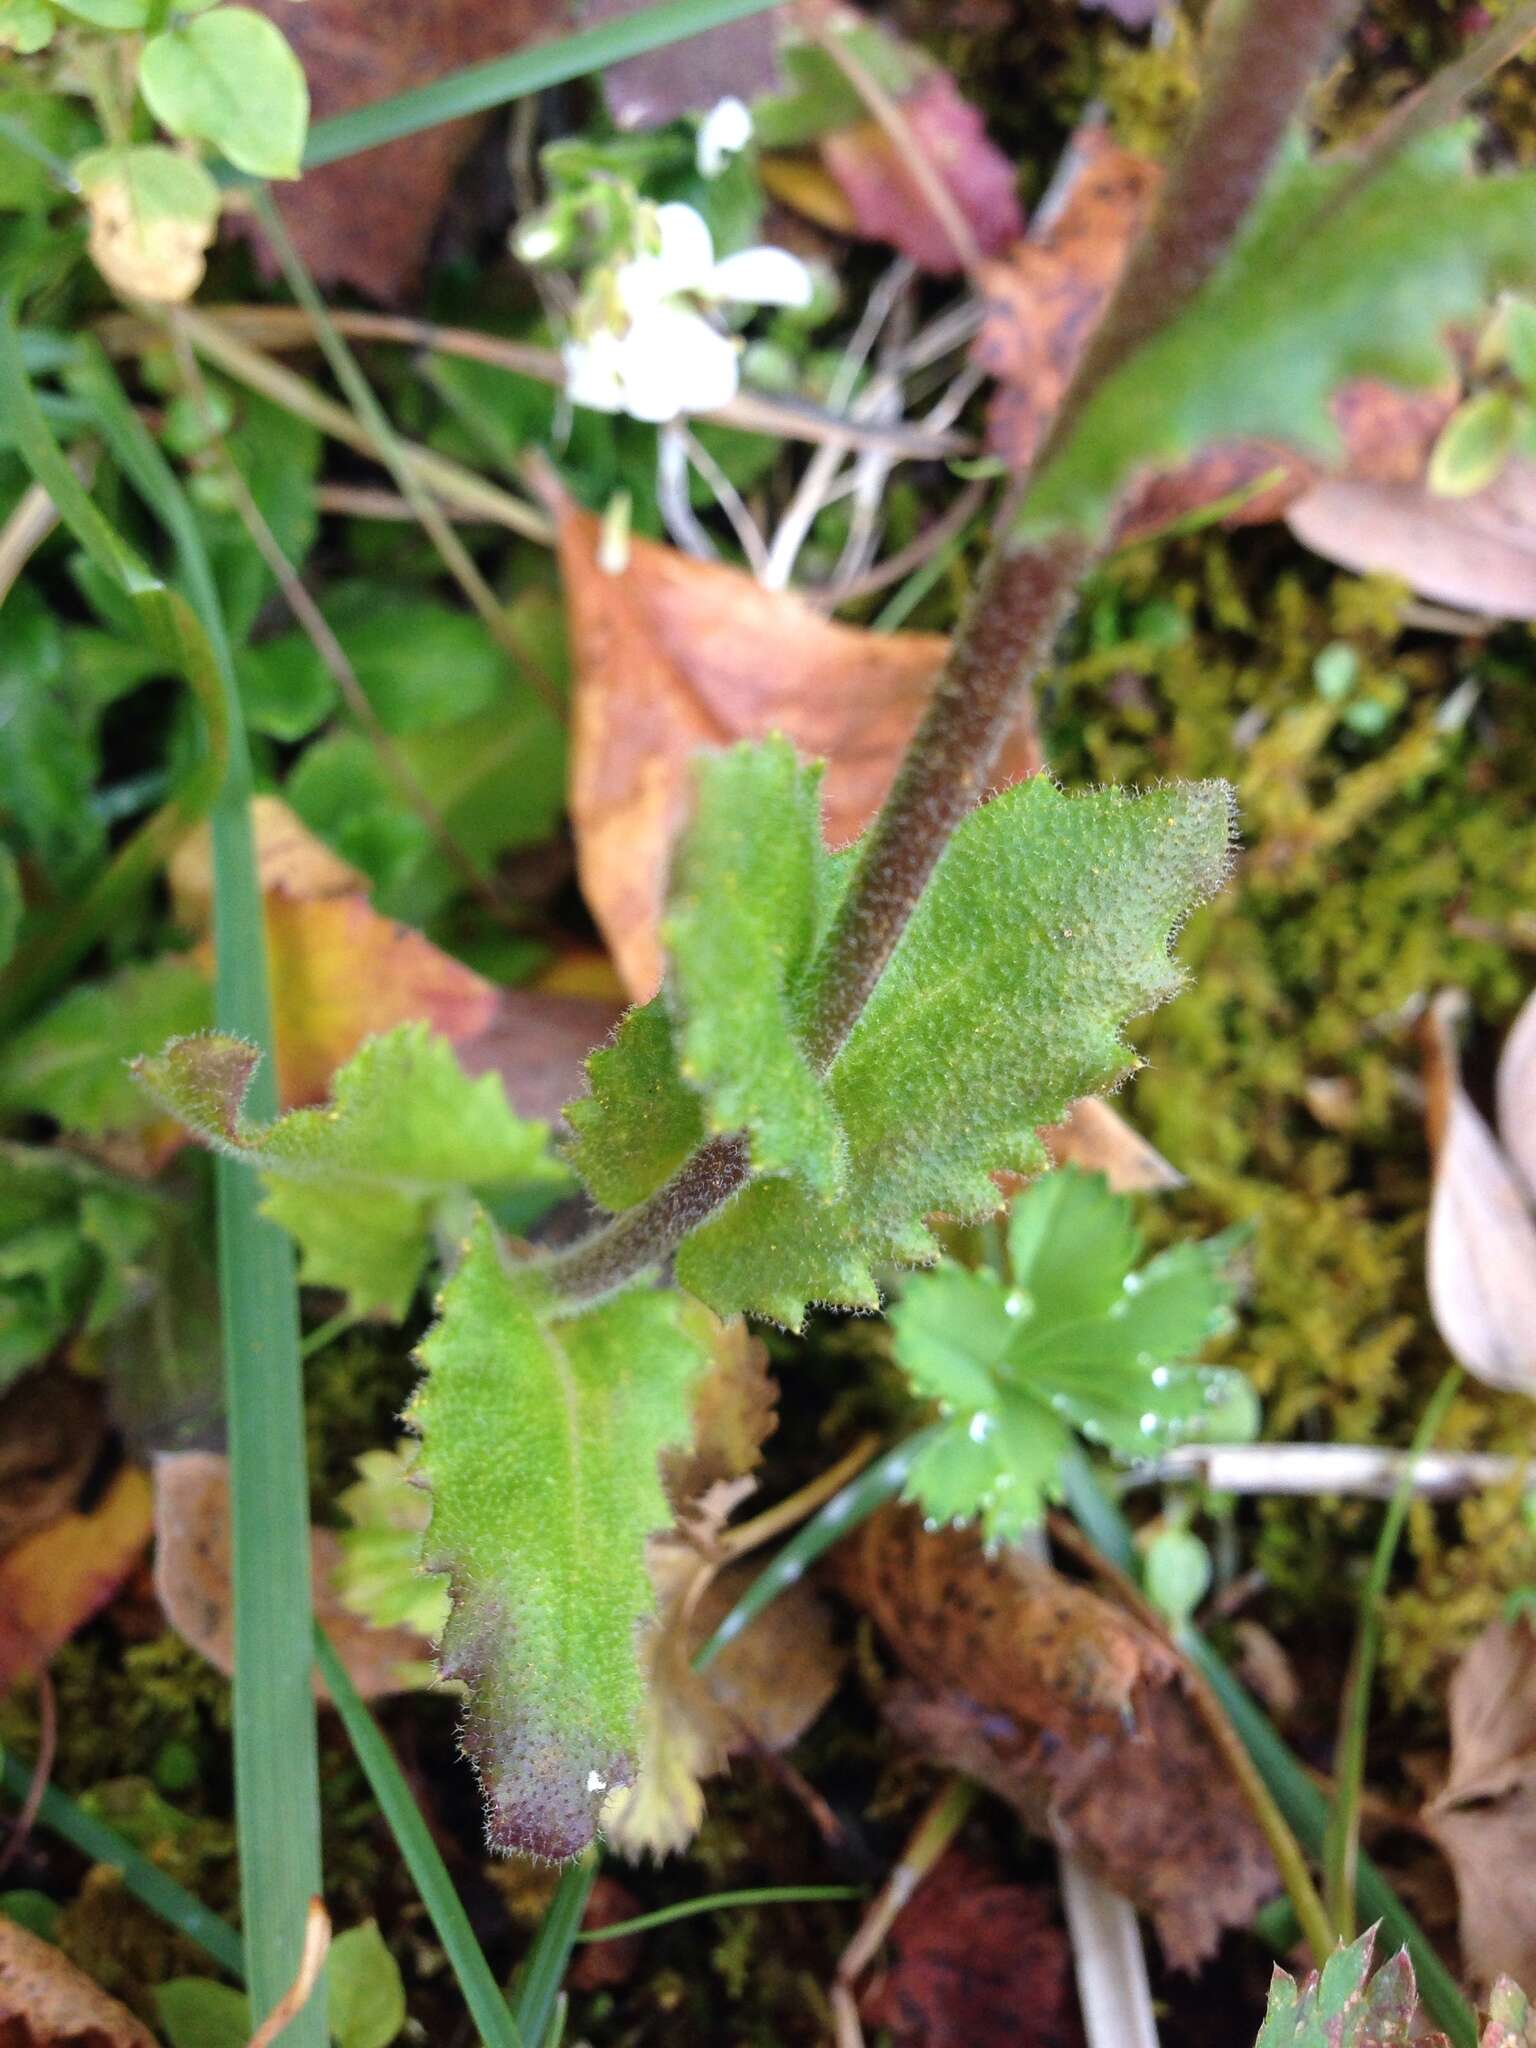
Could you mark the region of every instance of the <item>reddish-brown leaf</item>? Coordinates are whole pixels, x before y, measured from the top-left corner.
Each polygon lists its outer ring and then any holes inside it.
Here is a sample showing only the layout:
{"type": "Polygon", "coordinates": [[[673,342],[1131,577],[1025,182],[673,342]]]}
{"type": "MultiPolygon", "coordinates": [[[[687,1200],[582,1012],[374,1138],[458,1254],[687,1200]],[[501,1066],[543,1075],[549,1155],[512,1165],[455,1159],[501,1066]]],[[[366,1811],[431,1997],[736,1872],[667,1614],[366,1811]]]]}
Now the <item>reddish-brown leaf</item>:
{"type": "Polygon", "coordinates": [[[1028,1826],[1071,1853],[1151,1916],[1171,1965],[1193,1969],[1213,1952],[1225,1927],[1243,1925],[1277,1883],[1263,1840],[1180,1686],[1178,1660],[1149,1630],[1043,1564],[1011,1551],[991,1559],[969,1531],[926,1531],[911,1511],[886,1511],[866,1524],[838,1558],[842,1588],[870,1614],[913,1680],[891,1686],[881,1703],[898,1732],[934,1759],[977,1778],[1016,1809],[1028,1826]]]}
{"type": "Polygon", "coordinates": [[[0,1915],[0,2048],[156,2048],[154,2037],[119,2001],[107,1995],[54,1945],[0,1915]]]}
{"type": "MultiPolygon", "coordinates": [[[[644,1001],[660,984],[661,960],[657,935],[669,849],[687,809],[689,759],[699,750],[782,731],[805,755],[825,758],[825,825],[830,845],[857,837],[878,807],[948,649],[943,637],[924,634],[879,634],[828,621],[792,592],[769,591],[735,568],[698,561],[654,542],[633,540],[624,567],[612,574],[598,563],[598,521],[567,503],[560,512],[560,550],[575,670],[571,804],[583,890],[632,997],[644,1001]]],[[[1003,753],[999,781],[1017,780],[1040,765],[1031,734],[1021,728],[1003,753]]]]}
{"type": "MultiPolygon", "coordinates": [[[[227,1676],[233,1671],[234,1642],[228,1461],[212,1452],[191,1451],[167,1454],[156,1460],[154,1477],[155,1589],[167,1619],[183,1640],[227,1676]]],[[[312,1587],[315,1609],[361,1695],[370,1699],[421,1685],[431,1651],[425,1639],[406,1627],[374,1628],[341,1602],[332,1583],[343,1553],[337,1532],[320,1526],[311,1530],[312,1587]]],[[[317,1675],[314,1681],[317,1696],[327,1696],[317,1675]]]]}
{"type": "MultiPolygon", "coordinates": [[[[432,82],[441,76],[514,50],[526,41],[565,31],[571,24],[568,0],[305,0],[254,0],[284,30],[304,65],[316,121],[432,82]]],[[[394,300],[405,294],[420,270],[455,175],[483,124],[473,119],[436,125],[413,136],[308,173],[297,186],[276,188],[279,208],[306,262],[322,284],[350,284],[379,299],[394,300]]]]}
{"type": "Polygon", "coordinates": [[[1117,1194],[1166,1190],[1186,1185],[1186,1177],[1108,1103],[1097,1097],[1085,1097],[1074,1103],[1065,1121],[1039,1132],[1055,1166],[1074,1165],[1083,1171],[1102,1173],[1117,1194]]]}
{"type": "Polygon", "coordinates": [[[488,1028],[458,1046],[460,1062],[471,1076],[494,1071],[501,1076],[514,1109],[520,1116],[554,1124],[567,1103],[583,1089],[583,1064],[588,1054],[609,1036],[624,1007],[618,999],[568,994],[536,987],[503,990],[488,1028]]]}
{"type": "MultiPolygon", "coordinates": [[[[607,67],[602,74],[602,93],[615,125],[626,130],[647,130],[690,112],[706,112],[727,96],[749,103],[782,88],[777,52],[782,32],[778,13],[767,9],[607,67]]],[[[636,13],[648,0],[588,0],[581,17],[586,24],[606,21],[636,13]]]]}
{"type": "Polygon", "coordinates": [[[896,2048],[1079,2048],[1082,2035],[1073,1988],[1070,1942],[1057,1919],[1050,1890],[1009,1881],[962,1849],[950,1848],[891,1926],[887,1961],[869,1985],[859,2008],[866,2028],[882,2030],[896,2048]]]}
{"type": "MultiPolygon", "coordinates": [[[[1022,234],[1024,223],[1012,164],[988,137],[980,111],[965,99],[947,71],[932,69],[901,99],[899,109],[913,149],[920,150],[956,205],[983,256],[997,256],[1022,234]]],[[[929,202],[908,158],[881,125],[871,120],[824,137],[821,158],[850,205],[857,234],[889,243],[922,269],[943,276],[960,270],[963,256],[929,202]]]]}
{"type": "MultiPolygon", "coordinates": [[[[1161,176],[1157,165],[1113,143],[1104,127],[1088,125],[1074,139],[1066,194],[1056,211],[984,274],[988,311],[975,345],[976,360],[998,380],[989,416],[988,444],[1011,465],[1025,467],[1038,448],[1124,267],[1129,248],[1151,210],[1161,176]]],[[[1129,542],[1228,497],[1242,500],[1227,516],[1233,524],[1277,519],[1319,474],[1316,466],[1280,444],[1246,441],[1214,447],[1177,471],[1147,477],[1134,486],[1118,518],[1117,537],[1129,542]]],[[[1341,466],[1349,475],[1396,484],[1419,478],[1435,438],[1456,402],[1454,391],[1404,393],[1370,379],[1341,389],[1332,406],[1345,451],[1341,466]]]]}
{"type": "Polygon", "coordinates": [[[60,1367],[45,1366],[27,1374],[0,1398],[0,1552],[58,1521],[73,1508],[100,1449],[104,1428],[101,1388],[60,1367]]]}

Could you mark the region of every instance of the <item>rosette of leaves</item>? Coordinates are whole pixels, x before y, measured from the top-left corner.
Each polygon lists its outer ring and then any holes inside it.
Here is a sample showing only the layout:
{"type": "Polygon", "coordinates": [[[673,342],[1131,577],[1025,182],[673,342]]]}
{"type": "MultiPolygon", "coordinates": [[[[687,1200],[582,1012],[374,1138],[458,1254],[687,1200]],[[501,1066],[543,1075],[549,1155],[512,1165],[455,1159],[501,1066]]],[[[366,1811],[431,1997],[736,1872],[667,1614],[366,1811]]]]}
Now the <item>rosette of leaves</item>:
{"type": "Polygon", "coordinates": [[[1197,1434],[1227,1440],[1252,1436],[1258,1415],[1250,1388],[1240,1374],[1198,1365],[1199,1353],[1229,1325],[1236,1233],[1178,1245],[1143,1264],[1131,1200],[1111,1192],[1105,1179],[1069,1167],[1044,1177],[1015,1199],[1007,1226],[1007,1273],[969,1269],[949,1259],[908,1281],[891,1313],[897,1358],[917,1391],[938,1403],[944,1421],[914,1463],[906,1494],[938,1521],[978,1516],[989,1540],[1011,1542],[1039,1521],[1046,1501],[1058,1493],[1062,1458],[1076,1431],[1122,1459],[1146,1458],[1197,1434]]]}
{"type": "MultiPolygon", "coordinates": [[[[1404,1949],[1371,1974],[1376,1931],[1373,1927],[1329,1958],[1321,1972],[1310,1975],[1302,1985],[1277,1967],[1272,1980],[1265,2020],[1255,2048],[1449,2048],[1444,2035],[1423,2030],[1412,1962],[1404,1949]]],[[[1503,1977],[1494,1987],[1480,2048],[1536,2048],[1536,2017],[1527,1998],[1511,1980],[1503,1977]]]]}

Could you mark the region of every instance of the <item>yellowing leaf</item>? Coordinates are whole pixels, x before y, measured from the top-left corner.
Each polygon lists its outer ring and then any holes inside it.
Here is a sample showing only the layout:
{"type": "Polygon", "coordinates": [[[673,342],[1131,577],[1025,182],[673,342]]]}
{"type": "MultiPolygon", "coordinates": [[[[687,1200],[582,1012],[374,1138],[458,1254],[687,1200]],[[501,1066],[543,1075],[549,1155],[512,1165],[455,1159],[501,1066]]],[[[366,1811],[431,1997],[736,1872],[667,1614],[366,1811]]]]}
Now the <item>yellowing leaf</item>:
{"type": "Polygon", "coordinates": [[[172,304],[191,298],[204,276],[206,251],[215,236],[219,210],[219,191],[198,162],[158,144],[95,151],[75,166],[90,220],[89,252],[106,281],[127,297],[172,304]]]}
{"type": "Polygon", "coordinates": [[[71,1513],[20,1542],[0,1558],[0,1691],[45,1666],[54,1653],[115,1594],[142,1554],[150,1534],[150,1485],[144,1473],[137,1467],[124,1467],[98,1503],[87,1512],[71,1513]]]}

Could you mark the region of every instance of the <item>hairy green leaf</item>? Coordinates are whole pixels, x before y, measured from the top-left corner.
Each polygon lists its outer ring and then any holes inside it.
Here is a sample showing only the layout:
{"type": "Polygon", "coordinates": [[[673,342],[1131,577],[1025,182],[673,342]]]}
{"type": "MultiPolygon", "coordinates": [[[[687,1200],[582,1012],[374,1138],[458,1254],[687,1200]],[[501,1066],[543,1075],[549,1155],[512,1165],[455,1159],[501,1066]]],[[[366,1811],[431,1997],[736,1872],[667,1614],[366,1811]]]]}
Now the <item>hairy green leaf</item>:
{"type": "Polygon", "coordinates": [[[463,1743],[481,1778],[494,1846],[563,1861],[588,1845],[607,1791],[632,1782],[641,1685],[635,1631],[653,1603],[644,1558],[645,1538],[671,1520],[658,1472],[659,1455],[688,1437],[690,1384],[706,1355],[682,1327],[677,1294],[632,1289],[587,1312],[556,1319],[536,1272],[508,1266],[488,1223],[482,1220],[442,1298],[440,1317],[420,1349],[426,1374],[408,1417],[423,1439],[419,1467],[433,1498],[423,1562],[450,1575],[453,1607],[442,1641],[440,1669],[470,1688],[463,1743]]]}
{"type": "Polygon", "coordinates": [[[1536,175],[1527,172],[1478,177],[1471,166],[1471,129],[1459,125],[1416,140],[1367,180],[1347,157],[1308,161],[1295,152],[1281,165],[1228,257],[1182,316],[1135,353],[1086,403],[1066,444],[1031,488],[1020,518],[1026,534],[1065,529],[1102,533],[1116,495],[1137,471],[1174,465],[1219,440],[1247,437],[1277,439],[1328,455],[1338,448],[1327,400],[1349,378],[1373,376],[1408,385],[1432,383],[1450,370],[1441,335],[1450,323],[1474,315],[1498,284],[1529,276],[1536,267],[1536,175]]]}
{"type": "Polygon", "coordinates": [[[827,861],[820,836],[819,767],[801,767],[787,741],[775,738],[759,746],[740,745],[697,761],[697,810],[676,859],[663,935],[671,969],[666,992],[675,1012],[678,1054],[684,1079],[702,1095],[711,1132],[747,1131],[755,1171],[795,1173],[818,1195],[836,1192],[843,1178],[846,1148],[836,1113],[794,1036],[794,997],[810,963],[817,935],[818,878],[827,861]]]}
{"type": "MultiPolygon", "coordinates": [[[[844,1191],[819,1193],[803,1157],[799,1174],[761,1177],[680,1247],[677,1276],[721,1315],[744,1310],[797,1326],[809,1301],[859,1308],[878,1306],[877,1265],[926,1264],[937,1254],[927,1215],[981,1216],[997,1206],[991,1173],[1041,1162],[1035,1127],[1057,1120],[1074,1097],[1110,1087],[1136,1064],[1122,1024],[1174,994],[1180,982],[1168,941],[1191,907],[1218,887],[1229,859],[1230,799],[1225,786],[1212,783],[1130,794],[1107,790],[1069,796],[1042,777],[1003,792],[960,826],[865,1010],[823,1084],[849,1150],[844,1191]]],[[[676,1044],[714,1006],[708,1041],[721,1049],[710,1075],[728,1072],[725,1042],[743,1004],[734,980],[706,981],[690,977],[691,1010],[671,992],[627,1018],[614,1043],[588,1062],[592,1094],[566,1112],[577,1135],[573,1161],[604,1204],[623,1209],[658,1187],[699,1141],[710,1115],[707,1089],[691,1090],[676,1044]],[[668,1029],[673,1002],[685,1021],[668,1029]]],[[[796,913],[822,926],[846,871],[839,859],[819,853],[812,902],[796,913]]],[[[710,895],[701,865],[692,883],[704,917],[710,895]]]]}
{"type": "Polygon", "coordinates": [[[965,1219],[991,1213],[998,1201],[990,1174],[1040,1162],[1036,1127],[1059,1119],[1072,1098],[1111,1087],[1136,1064],[1121,1026],[1175,993],[1181,980],[1169,957],[1169,938],[1194,904],[1213,891],[1227,871],[1230,801],[1223,785],[1066,795],[1042,777],[1003,792],[960,826],[876,989],[827,1078],[850,1147],[847,1191],[834,1201],[819,1200],[788,1180],[757,1182],[682,1246],[678,1277],[721,1314],[744,1308],[795,1325],[812,1299],[855,1308],[878,1305],[876,1266],[929,1263],[938,1249],[924,1219],[937,1211],[965,1219]]]}
{"type": "Polygon", "coordinates": [[[0,1051],[0,1109],[42,1111],[68,1130],[94,1137],[140,1129],[157,1113],[134,1083],[126,1062],[171,1037],[197,1031],[211,1021],[212,996],[206,976],[184,958],[167,956],[127,968],[106,981],[78,986],[12,1036],[0,1051]]]}
{"type": "Polygon", "coordinates": [[[133,1071],[150,1094],[213,1149],[258,1167],[266,1177],[266,1211],[299,1240],[304,1281],[343,1289],[359,1313],[377,1309],[401,1318],[423,1271],[434,1220],[443,1204],[461,1201],[466,1190],[563,1186],[564,1174],[547,1153],[547,1129],[512,1113],[499,1076],[466,1077],[448,1044],[420,1024],[406,1024],[367,1042],[335,1077],[329,1106],[296,1110],[267,1125],[250,1124],[241,1109],[257,1063],[255,1048],[227,1036],[208,1034],[174,1040],[160,1055],[135,1062],[133,1071]]]}
{"type": "Polygon", "coordinates": [[[1010,1542],[1039,1521],[1046,1500],[1057,1495],[1061,1461],[1074,1429],[1122,1456],[1145,1457],[1193,1435],[1251,1435],[1252,1398],[1240,1376],[1191,1364],[1228,1321],[1230,1238],[1181,1245],[1136,1270],[1141,1247],[1129,1199],[1112,1193],[1103,1177],[1067,1169],[1046,1176],[1016,1199],[1008,1227],[1011,1278],[946,1262],[909,1280],[891,1313],[897,1357],[918,1392],[938,1402],[946,1421],[915,1462],[907,1491],[936,1520],[980,1515],[987,1537],[1010,1542]]]}

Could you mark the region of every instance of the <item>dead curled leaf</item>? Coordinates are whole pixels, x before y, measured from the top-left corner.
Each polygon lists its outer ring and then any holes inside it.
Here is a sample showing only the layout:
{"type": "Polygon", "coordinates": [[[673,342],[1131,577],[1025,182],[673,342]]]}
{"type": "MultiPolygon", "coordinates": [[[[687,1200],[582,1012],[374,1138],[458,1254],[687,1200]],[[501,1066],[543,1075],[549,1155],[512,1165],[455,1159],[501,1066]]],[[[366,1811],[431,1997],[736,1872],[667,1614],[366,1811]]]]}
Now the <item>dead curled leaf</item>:
{"type": "Polygon", "coordinates": [[[73,1508],[100,1449],[104,1431],[102,1389],[60,1366],[46,1366],[27,1374],[8,1389],[0,1403],[0,1552],[58,1521],[73,1508]]]}
{"type": "Polygon", "coordinates": [[[727,1516],[752,1490],[763,1443],[775,1424],[776,1386],[768,1370],[767,1350],[738,1317],[722,1323],[696,1304],[687,1311],[712,1350],[714,1361],[695,1387],[693,1446],[663,1460],[663,1478],[678,1514],[677,1525],[648,1544],[647,1560],[657,1605],[639,1640],[647,1681],[635,1785],[609,1796],[601,1823],[610,1846],[634,1860],[685,1848],[704,1816],[703,1780],[725,1769],[733,1756],[754,1747],[776,1752],[789,1748],[826,1706],[838,1683],[844,1659],[833,1643],[827,1611],[809,1585],[795,1585],[722,1651],[703,1674],[693,1672],[691,1659],[754,1575],[745,1565],[718,1573],[719,1538],[727,1516]]]}
{"type": "Polygon", "coordinates": [[[1151,1192],[1183,1187],[1187,1179],[1107,1102],[1095,1096],[1075,1101],[1063,1122],[1039,1132],[1055,1166],[1074,1165],[1083,1171],[1103,1173],[1115,1193],[1151,1192]]]}
{"type": "MultiPolygon", "coordinates": [[[[159,1456],[154,1465],[155,1590],[169,1623],[190,1646],[227,1676],[234,1670],[228,1461],[214,1452],[188,1451],[159,1456]]],[[[337,1533],[324,1527],[311,1529],[311,1578],[316,1615],[337,1649],[360,1694],[370,1699],[419,1686],[428,1671],[431,1649],[425,1639],[408,1628],[374,1629],[341,1603],[332,1583],[342,1554],[337,1533]]],[[[317,1677],[316,1696],[327,1697],[317,1677]]]]}
{"type": "Polygon", "coordinates": [[[1536,1864],[1536,1632],[1523,1620],[1492,1623],[1464,1655],[1450,1684],[1449,1705],[1451,1752],[1449,1776],[1443,1790],[1424,1807],[1423,1819],[1454,1868],[1460,1901],[1460,1938],[1465,1967],[1481,1987],[1505,1972],[1523,1984],[1536,1983],[1536,1896],[1529,1881],[1536,1864]]]}
{"type": "Polygon", "coordinates": [[[0,1915],[0,2043],[5,2048],[156,2048],[154,2037],[120,2002],[106,1994],[57,1947],[9,1919],[0,1915]]]}
{"type": "Polygon", "coordinates": [[[893,1923],[887,1942],[887,1958],[860,2001],[860,2019],[899,2048],[1080,2048],[1082,2034],[1073,1987],[1071,1948],[1050,1889],[1010,1881],[962,1849],[951,1847],[893,1923]]]}
{"type": "MultiPolygon", "coordinates": [[[[1439,1332],[1458,1363],[1487,1384],[1506,1391],[1536,1395],[1536,1219],[1531,1208],[1533,1196],[1461,1084],[1454,1021],[1466,1005],[1457,992],[1445,992],[1429,1004],[1421,1028],[1428,1126],[1435,1164],[1426,1244],[1426,1277],[1431,1309],[1439,1332]]],[[[1506,1078],[1501,1077],[1501,1113],[1508,1102],[1511,1131],[1519,1126],[1530,1091],[1530,1027],[1522,1016],[1506,1078]]],[[[1521,1146],[1529,1146],[1528,1133],[1521,1129],[1521,1146]]]]}
{"type": "MultiPolygon", "coordinates": [[[[598,520],[567,502],[559,508],[559,547],[576,677],[572,742],[571,806],[583,892],[634,1000],[648,1000],[662,977],[658,931],[669,848],[688,810],[690,757],[700,749],[781,732],[806,756],[825,758],[824,805],[827,843],[839,846],[856,837],[877,810],[948,648],[942,636],[909,633],[879,634],[826,620],[794,593],[765,590],[741,570],[696,560],[650,540],[631,540],[625,567],[610,574],[598,562],[598,520]]],[[[1000,783],[1037,771],[1040,764],[1032,734],[1018,730],[998,765],[1000,783]]]]}
{"type": "Polygon", "coordinates": [[[1213,1953],[1225,1927],[1243,1925],[1278,1884],[1265,1844],[1180,1686],[1178,1660],[1155,1635],[1093,1593],[1015,1550],[990,1559],[972,1533],[949,1529],[929,1533],[909,1510],[886,1510],[871,1520],[838,1554],[838,1584],[870,1616],[912,1678],[892,1684],[881,1705],[897,1731],[930,1757],[973,1776],[1013,1807],[1030,1827],[1074,1855],[1152,1918],[1170,1965],[1192,1970],[1213,1953]]]}
{"type": "Polygon", "coordinates": [[[0,1693],[39,1668],[116,1594],[142,1555],[150,1534],[150,1486],[145,1474],[135,1466],[124,1466],[99,1500],[87,1510],[68,1513],[14,1545],[0,1560],[0,1693]]]}

